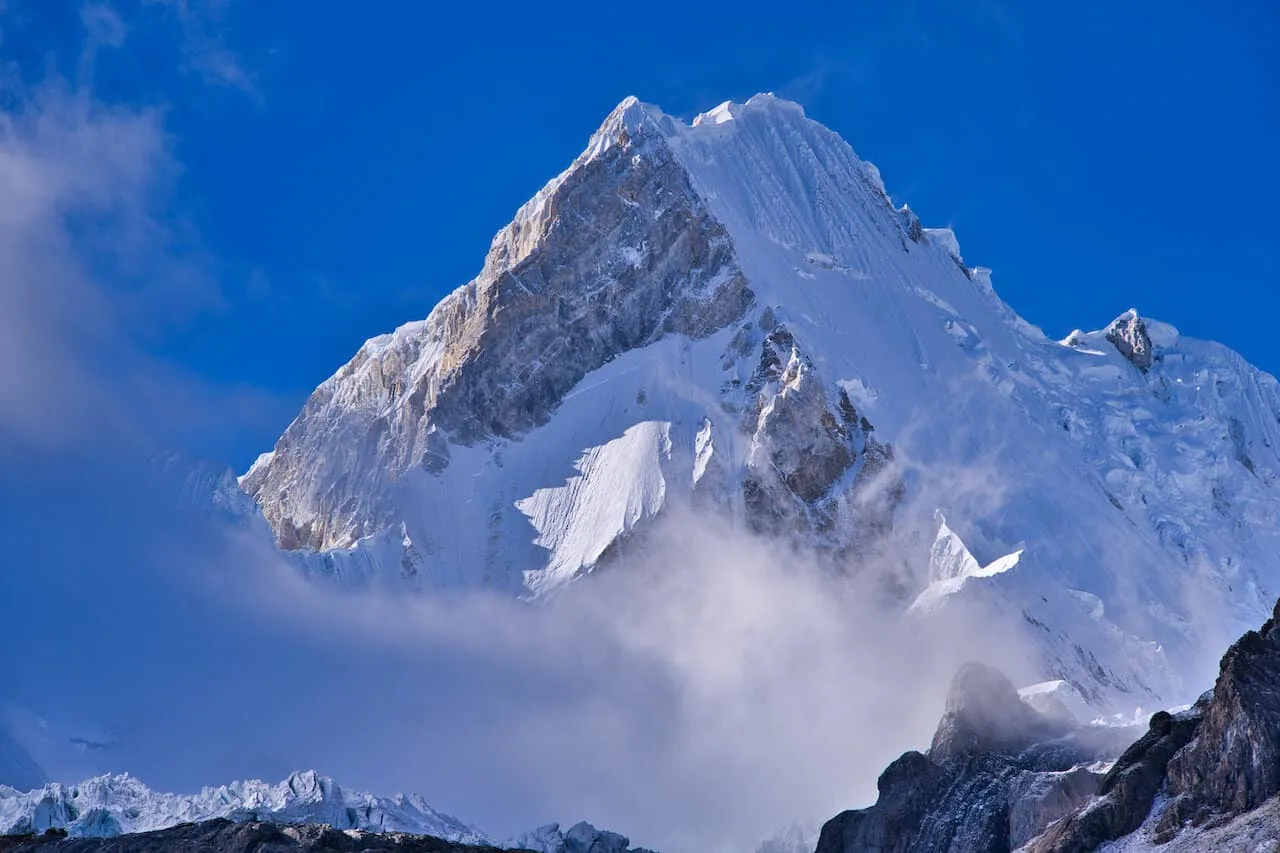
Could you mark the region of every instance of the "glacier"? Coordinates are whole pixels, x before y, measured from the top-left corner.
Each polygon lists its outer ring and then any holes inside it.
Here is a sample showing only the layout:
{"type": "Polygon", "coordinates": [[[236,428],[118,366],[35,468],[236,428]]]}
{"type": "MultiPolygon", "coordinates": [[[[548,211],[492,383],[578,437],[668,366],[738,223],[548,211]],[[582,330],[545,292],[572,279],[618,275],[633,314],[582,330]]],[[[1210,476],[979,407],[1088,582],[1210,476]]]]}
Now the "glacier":
{"type": "Polygon", "coordinates": [[[538,193],[495,238],[481,273],[420,319],[370,341],[315,392],[275,445],[239,479],[291,560],[309,577],[356,589],[387,588],[408,593],[482,587],[520,598],[545,599],[639,547],[656,519],[675,512],[721,512],[742,529],[794,546],[834,574],[878,573],[880,589],[906,619],[944,620],[956,613],[1018,627],[1038,682],[1062,682],[1076,714],[1128,715],[1189,699],[1211,670],[1213,651],[1269,612],[1280,571],[1280,391],[1275,380],[1221,344],[1190,339],[1132,309],[1106,328],[1052,340],[999,299],[986,268],[967,265],[951,230],[925,228],[909,208],[893,204],[878,170],[792,102],[759,94],[744,103],[726,103],[685,123],[631,97],[618,104],[573,164],[538,193]]]}

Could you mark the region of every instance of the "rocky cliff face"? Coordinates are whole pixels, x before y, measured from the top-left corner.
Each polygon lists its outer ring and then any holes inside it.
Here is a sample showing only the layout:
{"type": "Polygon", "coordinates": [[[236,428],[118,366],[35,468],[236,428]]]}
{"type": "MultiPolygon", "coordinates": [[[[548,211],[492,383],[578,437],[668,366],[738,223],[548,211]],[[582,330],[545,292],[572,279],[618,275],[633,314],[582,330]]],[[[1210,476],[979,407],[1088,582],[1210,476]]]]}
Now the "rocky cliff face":
{"type": "Polygon", "coordinates": [[[413,467],[437,474],[449,465],[451,445],[470,446],[488,440],[517,437],[546,422],[563,398],[586,375],[620,354],[672,334],[701,339],[743,316],[752,298],[724,227],[712,218],[661,134],[644,121],[641,106],[627,101],[612,114],[574,165],[529,202],[495,238],[481,275],[443,300],[426,320],[368,342],[346,366],[317,390],[281,438],[270,460],[254,467],[242,484],[261,504],[283,548],[339,549],[387,526],[396,516],[389,488],[413,467]]]}
{"type": "Polygon", "coordinates": [[[1085,853],[1103,848],[1134,853],[1149,850],[1255,850],[1260,840],[1275,839],[1280,829],[1280,761],[1280,602],[1275,616],[1258,631],[1249,631],[1224,655],[1215,688],[1186,710],[1153,714],[1147,732],[1120,752],[1119,740],[1127,731],[1098,726],[1082,727],[1041,715],[1027,706],[1000,673],[977,664],[965,667],[956,677],[944,716],[928,753],[908,752],[888,767],[879,780],[879,798],[873,807],[840,815],[824,825],[817,853],[853,853],[930,849],[958,853],[1023,850],[1033,853],[1085,853]]]}
{"type": "Polygon", "coordinates": [[[1185,826],[1198,827],[1221,822],[1257,808],[1280,794],[1280,601],[1274,616],[1257,631],[1247,633],[1224,655],[1215,689],[1196,705],[1203,710],[1194,732],[1194,740],[1170,759],[1166,774],[1166,792],[1171,800],[1156,825],[1156,841],[1170,839],[1185,826]]]}
{"type": "Polygon", "coordinates": [[[837,853],[940,850],[992,853],[1019,848],[1097,792],[1103,777],[1096,763],[1110,759],[1126,738],[1127,732],[1078,726],[1042,715],[1023,702],[1007,678],[997,671],[976,663],[964,667],[953,681],[946,710],[927,753],[908,752],[891,764],[878,779],[879,798],[873,807],[841,814],[824,825],[816,853],[837,853]]]}

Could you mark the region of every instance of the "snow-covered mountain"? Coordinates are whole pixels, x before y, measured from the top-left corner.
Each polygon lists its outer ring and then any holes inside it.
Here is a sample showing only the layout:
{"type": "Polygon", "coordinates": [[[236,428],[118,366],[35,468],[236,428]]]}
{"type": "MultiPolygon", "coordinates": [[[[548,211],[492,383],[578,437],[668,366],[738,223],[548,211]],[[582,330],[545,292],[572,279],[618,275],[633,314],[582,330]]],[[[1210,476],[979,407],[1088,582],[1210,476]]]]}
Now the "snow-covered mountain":
{"type": "Polygon", "coordinates": [[[25,792],[0,784],[0,834],[41,833],[50,828],[66,829],[71,836],[101,837],[162,829],[184,823],[220,818],[276,822],[325,823],[337,828],[425,834],[463,843],[483,843],[489,840],[483,833],[451,816],[435,810],[418,795],[385,797],[341,789],[331,778],[310,771],[295,773],[276,785],[250,779],[203,790],[191,796],[154,792],[139,780],[126,774],[98,776],[74,785],[53,783],[25,792]]]}
{"type": "Polygon", "coordinates": [[[1208,675],[1188,667],[1267,614],[1280,574],[1280,392],[1275,381],[1220,344],[1192,340],[1131,310],[1106,329],[1051,340],[999,300],[987,270],[966,265],[950,230],[924,228],[908,208],[893,206],[876,169],[794,104],[764,94],[681,122],[631,98],[616,107],[573,164],[528,202],[496,237],[479,276],[444,299],[427,317],[371,340],[317,389],[274,447],[240,479],[285,547],[309,574],[353,585],[400,584],[423,589],[487,586],[519,596],[545,597],[615,558],[661,514],[726,511],[745,529],[794,544],[836,571],[875,571],[909,618],[940,619],[955,611],[1003,618],[1031,637],[1032,667],[1098,711],[1114,712],[1187,700],[1208,675]]]}
{"type": "Polygon", "coordinates": [[[434,808],[418,794],[384,797],[343,789],[331,778],[312,771],[297,772],[275,785],[256,780],[239,781],[216,787],[207,787],[192,796],[157,792],[129,774],[101,775],[73,785],[52,783],[24,791],[0,784],[0,834],[41,834],[50,829],[65,830],[70,837],[100,838],[165,829],[186,823],[197,823],[218,818],[269,823],[324,824],[337,829],[427,835],[459,843],[537,851],[541,853],[652,853],[639,848],[631,848],[628,837],[580,822],[564,830],[555,822],[503,841],[434,808]]]}

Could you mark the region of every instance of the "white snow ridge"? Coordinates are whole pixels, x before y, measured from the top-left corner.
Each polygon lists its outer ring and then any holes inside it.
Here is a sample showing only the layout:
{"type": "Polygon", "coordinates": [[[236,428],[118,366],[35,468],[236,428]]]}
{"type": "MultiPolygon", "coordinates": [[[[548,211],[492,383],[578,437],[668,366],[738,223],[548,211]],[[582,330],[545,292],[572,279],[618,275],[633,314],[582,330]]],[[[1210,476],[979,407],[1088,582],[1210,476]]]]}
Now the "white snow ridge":
{"type": "Polygon", "coordinates": [[[378,585],[418,591],[485,586],[519,597],[547,597],[606,564],[676,504],[726,513],[742,528],[816,553],[837,572],[858,572],[862,554],[890,550],[903,555],[900,609],[909,620],[971,610],[1019,627],[1036,682],[1061,684],[1032,694],[1083,717],[1186,702],[1210,679],[1218,649],[1269,614],[1280,573],[1280,386],[1225,346],[1190,339],[1131,310],[1105,329],[1051,341],[998,298],[986,269],[966,266],[952,231],[923,228],[910,209],[892,207],[878,171],[793,102],[760,95],[716,108],[687,124],[631,98],[617,106],[572,165],[537,194],[496,237],[481,272],[421,319],[372,340],[320,387],[277,443],[241,480],[297,566],[311,577],[358,587],[378,585]]]}
{"type": "Polygon", "coordinates": [[[419,795],[383,797],[341,789],[331,778],[310,771],[295,773],[274,786],[254,779],[206,789],[192,795],[157,793],[129,774],[99,776],[74,785],[54,783],[24,793],[0,784],[0,834],[41,833],[50,828],[66,829],[72,837],[105,837],[161,829],[184,823],[221,818],[275,822],[324,823],[336,828],[425,834],[463,843],[488,843],[487,837],[476,829],[432,808],[419,795]]]}

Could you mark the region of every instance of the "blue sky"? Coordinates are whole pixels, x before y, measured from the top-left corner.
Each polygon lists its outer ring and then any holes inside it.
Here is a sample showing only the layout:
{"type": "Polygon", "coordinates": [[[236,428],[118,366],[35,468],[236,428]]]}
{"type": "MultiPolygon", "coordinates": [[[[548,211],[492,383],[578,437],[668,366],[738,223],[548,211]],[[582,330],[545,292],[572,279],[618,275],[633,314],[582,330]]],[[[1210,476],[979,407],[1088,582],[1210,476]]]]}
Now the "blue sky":
{"type": "Polygon", "coordinates": [[[355,15],[348,4],[193,1],[134,5],[14,4],[7,6],[0,49],[30,87],[56,73],[66,88],[105,105],[151,112],[162,144],[163,178],[146,189],[152,217],[170,233],[167,256],[184,262],[171,281],[106,267],[97,278],[109,305],[138,301],[123,333],[146,354],[201,383],[252,390],[260,406],[244,422],[191,438],[192,450],[243,465],[270,444],[308,392],[370,336],[426,314],[439,297],[477,272],[491,236],[540,185],[566,165],[613,104],[631,93],[683,116],[766,89],[795,99],[881,168],[890,192],[931,224],[955,227],[968,262],[993,267],[997,289],[1019,312],[1054,335],[1103,324],[1131,304],[1196,336],[1223,340],[1266,369],[1280,370],[1273,318],[1280,307],[1273,213],[1280,186],[1280,62],[1270,44],[1280,13],[1269,3],[1016,4],[1003,2],[808,3],[789,8],[757,3],[657,2],[622,8],[595,3],[389,4],[355,15]]]}

